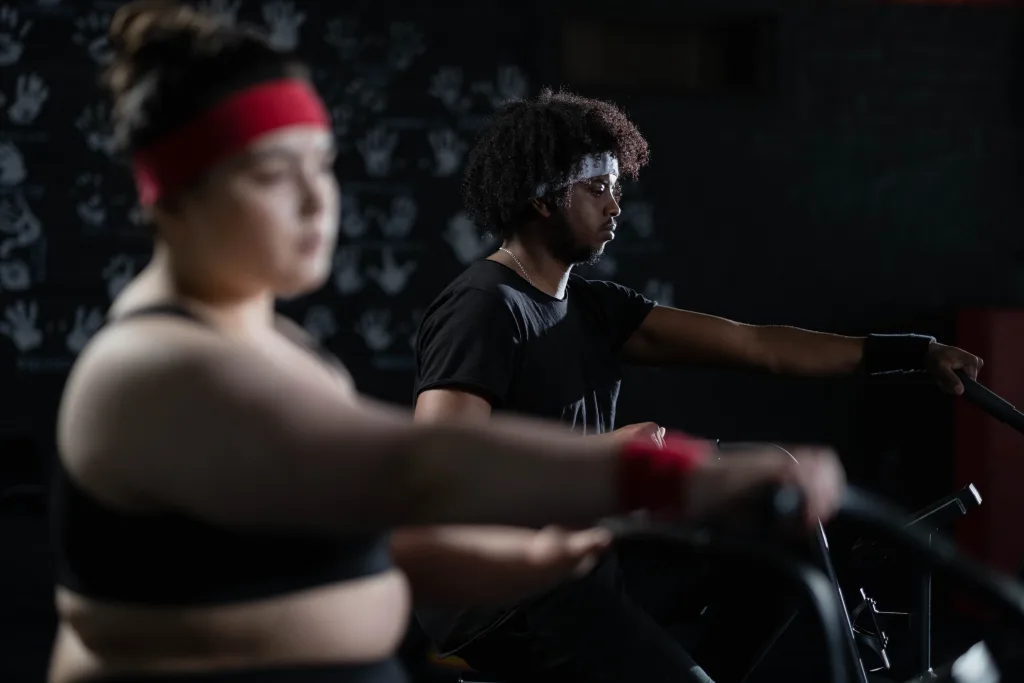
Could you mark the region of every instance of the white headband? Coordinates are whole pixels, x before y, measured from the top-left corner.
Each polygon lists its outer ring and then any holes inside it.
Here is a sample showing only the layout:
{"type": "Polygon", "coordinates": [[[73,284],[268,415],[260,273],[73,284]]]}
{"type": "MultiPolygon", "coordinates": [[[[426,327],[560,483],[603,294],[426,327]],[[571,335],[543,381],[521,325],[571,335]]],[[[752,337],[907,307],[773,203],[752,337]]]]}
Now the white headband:
{"type": "MultiPolygon", "coordinates": [[[[601,154],[594,154],[583,157],[579,173],[567,179],[568,180],[558,187],[565,187],[587,179],[610,174],[619,176],[619,165],[616,156],[609,152],[601,154]]],[[[547,194],[551,189],[548,184],[540,184],[536,189],[535,197],[541,197],[547,194]]]]}

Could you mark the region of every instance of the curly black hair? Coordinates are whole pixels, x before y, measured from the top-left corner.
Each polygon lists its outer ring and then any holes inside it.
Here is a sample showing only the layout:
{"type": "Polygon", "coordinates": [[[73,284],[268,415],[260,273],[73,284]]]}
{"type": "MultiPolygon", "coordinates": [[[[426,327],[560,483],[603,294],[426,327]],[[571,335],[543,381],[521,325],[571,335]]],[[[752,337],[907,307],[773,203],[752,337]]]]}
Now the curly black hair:
{"type": "Polygon", "coordinates": [[[537,187],[543,184],[556,189],[546,195],[544,200],[563,208],[568,206],[570,189],[565,183],[580,171],[583,156],[611,152],[618,157],[621,177],[634,179],[649,160],[648,143],[625,113],[613,103],[585,97],[562,90],[545,89],[535,98],[510,101],[498,111],[491,122],[481,133],[468,157],[462,189],[466,213],[482,229],[505,240],[527,216],[537,187]]]}

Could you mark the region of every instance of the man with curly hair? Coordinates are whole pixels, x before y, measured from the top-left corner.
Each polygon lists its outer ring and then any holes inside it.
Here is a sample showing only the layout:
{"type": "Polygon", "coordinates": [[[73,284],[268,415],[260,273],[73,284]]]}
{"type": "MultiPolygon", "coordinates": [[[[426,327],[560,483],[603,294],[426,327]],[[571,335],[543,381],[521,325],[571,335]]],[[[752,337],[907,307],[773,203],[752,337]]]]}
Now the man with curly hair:
{"type": "MultiPolygon", "coordinates": [[[[960,369],[975,377],[982,363],[976,356],[920,335],[838,336],[779,326],[753,326],[658,305],[631,289],[614,283],[588,280],[570,273],[574,265],[594,263],[615,235],[622,177],[635,178],[648,160],[648,144],[626,114],[613,104],[549,89],[534,99],[509,102],[481,134],[468,159],[463,189],[466,209],[473,220],[503,241],[497,252],[465,269],[433,302],[422,321],[417,341],[416,418],[422,420],[485,420],[496,410],[557,419],[592,439],[662,438],[663,430],[651,423],[614,428],[622,364],[671,365],[686,363],[723,364],[805,376],[931,370],[941,387],[958,394],[963,388],[953,371],[960,369]]],[[[692,659],[667,629],[686,616],[683,603],[699,610],[705,597],[695,561],[642,547],[620,547],[603,555],[596,568],[585,576],[499,613],[419,611],[420,620],[443,652],[459,652],[473,667],[506,680],[643,682],[696,681],[739,682],[749,673],[780,628],[782,611],[750,607],[758,592],[742,572],[728,579],[736,610],[723,600],[692,659]]],[[[511,529],[450,529],[464,548],[479,533],[481,553],[508,537],[502,551],[529,553],[533,547],[512,539],[511,529]]],[[[443,539],[444,529],[431,532],[443,539]]]]}

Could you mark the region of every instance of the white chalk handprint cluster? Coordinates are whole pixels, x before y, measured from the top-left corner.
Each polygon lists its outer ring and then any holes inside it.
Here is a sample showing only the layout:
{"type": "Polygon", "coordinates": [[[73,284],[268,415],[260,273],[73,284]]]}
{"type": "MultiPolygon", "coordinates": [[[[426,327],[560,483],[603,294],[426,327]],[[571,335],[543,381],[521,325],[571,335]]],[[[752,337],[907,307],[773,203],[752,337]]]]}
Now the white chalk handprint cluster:
{"type": "MultiPolygon", "coordinates": [[[[41,349],[46,339],[45,329],[52,329],[53,325],[45,325],[40,316],[40,307],[36,300],[19,299],[5,306],[0,314],[0,335],[7,338],[17,353],[25,354],[41,349]]],[[[64,333],[63,340],[65,349],[73,356],[79,354],[88,342],[103,325],[105,318],[102,308],[97,306],[80,305],[75,308],[70,321],[59,321],[56,327],[64,333]]]]}
{"type": "Polygon", "coordinates": [[[336,291],[343,296],[352,296],[364,290],[369,280],[375,282],[383,293],[389,296],[396,296],[406,289],[414,272],[417,268],[416,260],[410,259],[399,262],[392,247],[386,247],[380,250],[379,263],[371,263],[364,266],[364,249],[358,246],[350,245],[341,247],[335,255],[333,267],[334,283],[336,291]]]}
{"type": "Polygon", "coordinates": [[[31,254],[36,250],[45,249],[45,240],[40,220],[34,213],[23,195],[19,191],[0,200],[0,291],[15,292],[27,292],[38,277],[38,273],[34,276],[29,263],[31,254]]]}
{"type": "Polygon", "coordinates": [[[392,310],[383,308],[372,308],[363,312],[354,324],[354,330],[363,340],[366,346],[371,352],[378,353],[395,350],[395,344],[404,338],[406,342],[406,347],[402,353],[407,353],[415,348],[417,332],[424,313],[422,309],[416,309],[404,320],[396,320],[392,310]]]}
{"type": "Polygon", "coordinates": [[[496,109],[509,101],[523,98],[528,94],[529,82],[523,70],[514,65],[503,65],[498,68],[494,81],[480,80],[466,86],[464,69],[460,66],[443,66],[432,77],[429,88],[429,94],[436,99],[452,114],[466,114],[473,106],[474,102],[481,99],[489,106],[496,109]]]}
{"type": "MultiPolygon", "coordinates": [[[[379,124],[370,129],[356,141],[355,146],[362,158],[366,175],[372,178],[384,178],[389,176],[404,164],[395,159],[395,151],[400,142],[399,133],[384,124],[379,124]]],[[[429,169],[435,177],[452,177],[459,171],[469,147],[468,143],[451,127],[439,127],[427,131],[426,135],[433,157],[419,161],[420,169],[429,169]]],[[[348,120],[343,125],[344,131],[349,132],[348,120]]]]}

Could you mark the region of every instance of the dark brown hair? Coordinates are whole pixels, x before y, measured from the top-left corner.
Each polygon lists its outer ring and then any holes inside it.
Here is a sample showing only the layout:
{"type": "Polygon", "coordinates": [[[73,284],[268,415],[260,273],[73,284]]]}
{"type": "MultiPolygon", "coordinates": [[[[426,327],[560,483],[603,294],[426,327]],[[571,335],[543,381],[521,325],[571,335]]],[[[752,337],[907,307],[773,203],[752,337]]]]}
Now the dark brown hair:
{"type": "Polygon", "coordinates": [[[104,82],[113,97],[114,132],[120,153],[129,154],[185,123],[205,109],[237,91],[263,81],[285,77],[307,78],[307,71],[294,56],[274,49],[259,32],[251,28],[230,26],[209,15],[182,4],[157,0],[137,0],[119,8],[112,21],[108,35],[116,56],[104,75],[104,82]]]}

